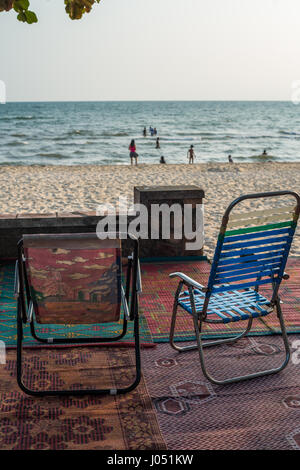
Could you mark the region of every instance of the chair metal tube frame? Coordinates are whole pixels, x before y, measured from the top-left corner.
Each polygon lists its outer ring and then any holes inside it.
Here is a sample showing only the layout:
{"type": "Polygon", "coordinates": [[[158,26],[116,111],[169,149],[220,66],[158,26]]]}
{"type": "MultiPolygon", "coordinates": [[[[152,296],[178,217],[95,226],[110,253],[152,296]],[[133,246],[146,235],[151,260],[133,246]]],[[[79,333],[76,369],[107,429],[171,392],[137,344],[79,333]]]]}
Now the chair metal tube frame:
{"type": "MultiPolygon", "coordinates": [[[[206,317],[210,294],[207,288],[201,289],[205,292],[207,292],[202,311],[197,313],[195,303],[194,292],[194,288],[201,286],[193,280],[181,273],[173,273],[171,276],[177,275],[180,279],[178,287],[176,291],[173,308],[170,332],[170,345],[179,352],[183,352],[198,349],[200,362],[204,376],[211,382],[217,385],[223,385],[242,381],[263,376],[277,373],[283,370],[288,364],[290,357],[290,349],[285,325],[280,304],[280,298],[278,294],[279,286],[279,282],[273,283],[273,288],[272,305],[276,308],[277,314],[280,324],[285,351],[285,358],[281,365],[276,368],[260,371],[242,376],[238,376],[221,380],[217,380],[208,372],[205,364],[204,349],[206,347],[235,342],[248,334],[251,329],[253,320],[251,317],[248,321],[248,324],[245,330],[237,336],[213,341],[203,341],[202,336],[202,327],[206,317]],[[196,340],[196,344],[178,347],[174,340],[178,303],[178,299],[184,284],[188,287],[196,340]]],[[[295,197],[297,204],[295,214],[298,219],[300,208],[300,198],[297,193],[290,191],[276,191],[276,192],[252,194],[239,197],[230,204],[225,212],[222,221],[221,230],[225,231],[231,210],[239,203],[246,199],[252,199],[266,197],[275,197],[289,195],[295,197]]],[[[288,279],[288,275],[284,271],[281,278],[288,279]]]]}
{"type": "MultiPolygon", "coordinates": [[[[260,377],[277,373],[283,370],[287,365],[289,361],[290,357],[290,350],[286,330],[282,313],[280,305],[280,300],[278,296],[276,304],[277,313],[280,323],[285,350],[285,358],[283,362],[279,367],[265,370],[257,372],[242,376],[238,376],[222,380],[218,380],[213,377],[207,370],[205,363],[204,353],[203,349],[205,345],[202,340],[201,334],[202,321],[200,317],[200,328],[194,316],[194,325],[197,342],[197,347],[199,351],[199,356],[202,369],[204,376],[213,383],[219,385],[224,385],[237,382],[260,377]]],[[[245,335],[239,336],[241,337],[245,335]]]]}
{"type": "MultiPolygon", "coordinates": [[[[178,305],[178,298],[182,289],[183,282],[180,282],[177,290],[175,296],[170,332],[170,344],[172,348],[179,352],[183,352],[198,349],[198,344],[183,346],[178,346],[175,342],[174,337],[175,335],[176,321],[178,305]]],[[[202,343],[202,347],[206,347],[235,342],[243,337],[250,331],[253,321],[251,317],[248,322],[247,328],[243,332],[236,336],[228,338],[210,341],[202,343]]],[[[194,300],[194,294],[193,289],[190,285],[189,290],[191,305],[195,305],[194,300]]],[[[193,314],[193,318],[199,321],[197,313],[193,314]]],[[[199,331],[199,324],[197,328],[199,331]]]]}
{"type": "MultiPolygon", "coordinates": [[[[73,390],[32,390],[23,384],[22,369],[23,323],[27,323],[27,317],[26,313],[31,301],[31,299],[23,253],[23,238],[18,244],[18,262],[17,266],[18,272],[19,290],[17,300],[17,382],[22,391],[30,395],[37,396],[66,396],[68,395],[81,396],[88,394],[98,395],[111,394],[111,395],[124,394],[133,390],[137,387],[140,382],[141,376],[141,362],[140,347],[139,328],[138,285],[137,281],[138,277],[137,271],[139,266],[139,249],[138,240],[134,237],[132,237],[134,244],[134,251],[128,262],[125,295],[127,304],[129,301],[131,277],[133,278],[130,312],[130,317],[134,322],[135,358],[135,378],[132,384],[121,388],[97,389],[73,390]],[[26,290],[26,299],[23,291],[26,290]]],[[[122,333],[114,338],[94,338],[96,337],[78,339],[74,338],[42,338],[36,335],[33,314],[31,318],[30,327],[32,335],[38,342],[49,344],[73,344],[100,343],[115,342],[124,337],[127,331],[127,319],[124,313],[122,333]]]]}

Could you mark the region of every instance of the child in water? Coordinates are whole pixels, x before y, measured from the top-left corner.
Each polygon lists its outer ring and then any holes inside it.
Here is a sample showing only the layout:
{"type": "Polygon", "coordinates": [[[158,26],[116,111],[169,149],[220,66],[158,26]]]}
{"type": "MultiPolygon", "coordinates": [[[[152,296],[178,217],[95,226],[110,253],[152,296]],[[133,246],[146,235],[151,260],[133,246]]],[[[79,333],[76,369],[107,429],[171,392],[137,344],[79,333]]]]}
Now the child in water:
{"type": "Polygon", "coordinates": [[[189,164],[193,164],[194,163],[194,159],[196,156],[194,150],[194,146],[192,145],[191,144],[190,148],[187,153],[187,157],[189,160],[189,164]]]}
{"type": "Polygon", "coordinates": [[[136,152],[136,147],[134,139],[132,139],[130,144],[129,147],[131,163],[132,166],[133,164],[133,159],[135,159],[135,165],[137,165],[137,161],[138,155],[136,152]]]}

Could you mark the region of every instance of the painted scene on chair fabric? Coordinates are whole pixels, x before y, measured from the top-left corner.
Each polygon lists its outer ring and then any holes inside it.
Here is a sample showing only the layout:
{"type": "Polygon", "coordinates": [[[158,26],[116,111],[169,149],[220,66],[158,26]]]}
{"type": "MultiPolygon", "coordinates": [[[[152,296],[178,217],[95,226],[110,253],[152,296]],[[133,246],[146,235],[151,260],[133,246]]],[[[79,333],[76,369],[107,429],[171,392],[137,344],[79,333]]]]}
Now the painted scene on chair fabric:
{"type": "Polygon", "coordinates": [[[84,323],[104,323],[118,320],[120,315],[120,299],[121,263],[120,250],[115,248],[107,248],[99,250],[83,249],[49,248],[29,247],[25,250],[27,261],[26,261],[31,293],[35,309],[37,323],[73,324],[84,323]]]}

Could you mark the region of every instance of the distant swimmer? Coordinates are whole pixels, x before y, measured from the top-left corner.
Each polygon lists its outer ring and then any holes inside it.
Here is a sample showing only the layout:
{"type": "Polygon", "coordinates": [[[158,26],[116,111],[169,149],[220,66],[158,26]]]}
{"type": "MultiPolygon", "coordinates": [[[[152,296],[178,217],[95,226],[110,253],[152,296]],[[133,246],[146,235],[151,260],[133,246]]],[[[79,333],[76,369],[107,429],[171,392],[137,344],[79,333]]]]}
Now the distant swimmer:
{"type": "Polygon", "coordinates": [[[133,159],[135,159],[135,165],[137,165],[137,161],[138,155],[136,152],[136,147],[134,139],[132,139],[130,144],[129,147],[131,163],[132,166],[133,164],[133,159]]]}
{"type": "Polygon", "coordinates": [[[160,164],[166,164],[166,160],[165,160],[164,156],[161,156],[160,160],[160,164]]]}
{"type": "Polygon", "coordinates": [[[233,163],[233,160],[231,155],[229,155],[228,158],[229,163],[233,163]]]}
{"type": "Polygon", "coordinates": [[[154,130],[151,125],[149,128],[149,131],[152,137],[154,134],[154,130]]]}
{"type": "Polygon", "coordinates": [[[267,156],[268,155],[266,150],[265,148],[262,154],[263,156],[267,156]]]}
{"type": "Polygon", "coordinates": [[[146,137],[147,136],[147,132],[146,127],[144,127],[143,132],[143,136],[146,137]]]}
{"type": "Polygon", "coordinates": [[[159,137],[157,137],[156,142],[156,149],[160,149],[160,141],[159,137]]]}
{"type": "Polygon", "coordinates": [[[187,153],[187,157],[189,160],[189,164],[193,164],[194,163],[194,159],[196,156],[194,150],[194,146],[192,145],[191,144],[190,148],[187,153]]]}
{"type": "Polygon", "coordinates": [[[157,131],[156,126],[153,130],[154,135],[157,135],[157,131]]]}

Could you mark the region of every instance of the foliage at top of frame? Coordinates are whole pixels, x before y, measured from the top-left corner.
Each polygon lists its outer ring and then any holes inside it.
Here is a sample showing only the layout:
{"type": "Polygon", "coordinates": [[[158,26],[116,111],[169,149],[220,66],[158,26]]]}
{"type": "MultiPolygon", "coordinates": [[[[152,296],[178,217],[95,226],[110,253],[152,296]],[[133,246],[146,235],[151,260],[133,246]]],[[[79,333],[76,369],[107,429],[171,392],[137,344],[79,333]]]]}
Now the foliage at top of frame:
{"type": "MultiPolygon", "coordinates": [[[[0,12],[7,11],[14,9],[17,14],[17,19],[22,22],[25,22],[29,24],[36,23],[38,19],[35,13],[29,9],[30,4],[29,0],[0,0],[0,12]]],[[[94,3],[100,3],[100,0],[64,0],[65,10],[69,17],[73,20],[81,18],[84,13],[89,13],[91,10],[94,3]]]]}

